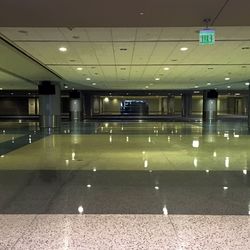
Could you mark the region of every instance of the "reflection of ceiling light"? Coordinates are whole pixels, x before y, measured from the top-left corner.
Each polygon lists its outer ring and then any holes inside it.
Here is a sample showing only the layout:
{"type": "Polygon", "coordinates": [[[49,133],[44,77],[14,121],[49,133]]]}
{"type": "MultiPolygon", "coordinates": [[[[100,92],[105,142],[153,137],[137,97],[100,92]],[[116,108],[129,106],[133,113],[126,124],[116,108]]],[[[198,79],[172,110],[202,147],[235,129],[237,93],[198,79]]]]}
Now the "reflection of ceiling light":
{"type": "Polygon", "coordinates": [[[169,67],[165,67],[164,70],[166,71],[170,69],[169,67]]]}
{"type": "Polygon", "coordinates": [[[187,47],[183,47],[179,49],[182,51],[187,51],[189,49],[187,47]]]}
{"type": "Polygon", "coordinates": [[[192,145],[192,147],[197,148],[199,147],[199,141],[197,140],[193,140],[192,145]]]}
{"type": "Polygon", "coordinates": [[[88,81],[92,79],[90,78],[86,78],[87,81],[88,79],[88,81]]]}
{"type": "Polygon", "coordinates": [[[225,78],[226,82],[227,81],[231,79],[228,77],[225,78]]]}
{"type": "Polygon", "coordinates": [[[161,79],[159,78],[155,78],[156,81],[159,81],[161,79]]]}
{"type": "Polygon", "coordinates": [[[207,83],[208,86],[212,84],[211,83],[207,83]]]}
{"type": "Polygon", "coordinates": [[[82,206],[80,206],[78,207],[78,211],[81,215],[82,214],[84,210],[82,206]]]}
{"type": "Polygon", "coordinates": [[[59,51],[64,52],[68,51],[67,50],[67,48],[65,47],[61,47],[60,46],[59,51]]]}
{"type": "Polygon", "coordinates": [[[245,85],[248,86],[250,85],[250,83],[248,82],[246,82],[245,85]]]}
{"type": "Polygon", "coordinates": [[[78,67],[77,70],[80,71],[84,69],[82,67],[78,67]]]}

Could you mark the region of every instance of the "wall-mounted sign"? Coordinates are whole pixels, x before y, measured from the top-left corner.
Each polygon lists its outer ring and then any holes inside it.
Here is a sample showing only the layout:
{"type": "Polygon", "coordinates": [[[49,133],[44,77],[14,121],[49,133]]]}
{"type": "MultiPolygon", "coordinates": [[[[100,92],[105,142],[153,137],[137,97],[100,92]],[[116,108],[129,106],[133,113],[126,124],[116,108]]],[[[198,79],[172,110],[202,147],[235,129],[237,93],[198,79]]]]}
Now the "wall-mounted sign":
{"type": "Polygon", "coordinates": [[[199,37],[199,41],[200,45],[214,45],[215,41],[215,31],[211,29],[202,29],[204,30],[200,30],[199,37]]]}

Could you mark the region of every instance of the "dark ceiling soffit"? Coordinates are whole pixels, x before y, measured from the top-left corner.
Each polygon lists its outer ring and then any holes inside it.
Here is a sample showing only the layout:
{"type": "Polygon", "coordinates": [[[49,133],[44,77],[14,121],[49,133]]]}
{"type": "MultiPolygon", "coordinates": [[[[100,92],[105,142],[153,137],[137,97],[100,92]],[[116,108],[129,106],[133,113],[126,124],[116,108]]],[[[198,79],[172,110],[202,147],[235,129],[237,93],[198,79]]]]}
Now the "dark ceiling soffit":
{"type": "Polygon", "coordinates": [[[6,38],[2,36],[2,35],[1,33],[0,39],[16,50],[23,55],[35,63],[39,65],[54,75],[61,80],[64,79],[61,76],[54,72],[50,69],[48,68],[40,62],[34,58],[30,55],[26,53],[22,50],[14,45],[6,38]]]}
{"type": "Polygon", "coordinates": [[[9,71],[2,68],[0,68],[0,72],[1,71],[5,73],[15,77],[21,79],[25,81],[36,85],[36,82],[32,81],[21,76],[13,73],[9,71]]]}

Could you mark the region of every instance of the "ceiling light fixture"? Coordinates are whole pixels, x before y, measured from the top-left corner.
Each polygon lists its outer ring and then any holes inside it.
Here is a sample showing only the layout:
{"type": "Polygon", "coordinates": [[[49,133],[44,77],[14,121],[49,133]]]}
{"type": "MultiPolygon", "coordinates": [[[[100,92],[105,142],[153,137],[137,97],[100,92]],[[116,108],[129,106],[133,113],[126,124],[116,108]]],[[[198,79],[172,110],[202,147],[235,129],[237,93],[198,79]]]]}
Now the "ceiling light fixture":
{"type": "Polygon", "coordinates": [[[200,86],[196,85],[195,88],[198,88],[200,86]]]}
{"type": "Polygon", "coordinates": [[[60,46],[59,51],[64,52],[68,51],[67,50],[67,48],[65,47],[61,47],[60,46]]]}
{"type": "Polygon", "coordinates": [[[228,77],[226,77],[225,80],[228,81],[231,79],[228,77]]]}
{"type": "Polygon", "coordinates": [[[161,79],[159,78],[155,78],[156,81],[159,81],[161,79]]]}
{"type": "Polygon", "coordinates": [[[245,85],[248,86],[250,85],[250,83],[248,82],[246,82],[245,85]]]}
{"type": "Polygon", "coordinates": [[[87,81],[91,80],[91,78],[87,77],[86,79],[87,81]]]}
{"type": "Polygon", "coordinates": [[[145,86],[145,88],[149,88],[149,86],[145,86]]]}
{"type": "Polygon", "coordinates": [[[92,85],[96,85],[96,83],[92,83],[92,85]]]}
{"type": "Polygon", "coordinates": [[[189,49],[187,47],[183,47],[179,49],[182,51],[187,51],[189,49]]]}
{"type": "Polygon", "coordinates": [[[78,71],[82,71],[84,69],[82,67],[78,67],[77,69],[78,71]]]}
{"type": "Polygon", "coordinates": [[[232,86],[228,86],[226,87],[230,89],[231,87],[232,86]]]}
{"type": "Polygon", "coordinates": [[[170,69],[169,67],[164,67],[163,69],[166,71],[170,69]]]}

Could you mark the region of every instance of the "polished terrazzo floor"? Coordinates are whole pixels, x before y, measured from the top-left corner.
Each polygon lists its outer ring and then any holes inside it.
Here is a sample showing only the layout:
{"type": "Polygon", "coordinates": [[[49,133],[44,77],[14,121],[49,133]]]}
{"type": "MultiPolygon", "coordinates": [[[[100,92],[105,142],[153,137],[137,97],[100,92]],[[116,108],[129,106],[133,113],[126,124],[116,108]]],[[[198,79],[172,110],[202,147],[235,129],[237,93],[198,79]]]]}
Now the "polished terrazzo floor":
{"type": "Polygon", "coordinates": [[[63,123],[61,129],[41,131],[37,123],[18,122],[0,122],[0,225],[0,249],[243,249],[250,249],[250,181],[249,177],[250,137],[246,122],[227,122],[219,121],[213,124],[203,124],[199,122],[102,122],[63,123]]]}

